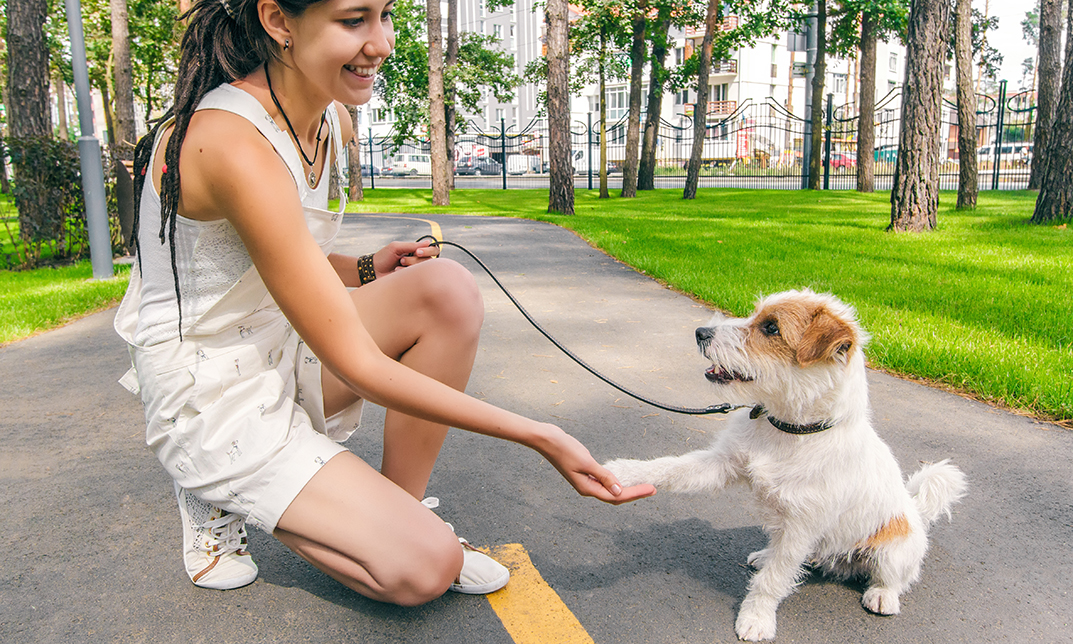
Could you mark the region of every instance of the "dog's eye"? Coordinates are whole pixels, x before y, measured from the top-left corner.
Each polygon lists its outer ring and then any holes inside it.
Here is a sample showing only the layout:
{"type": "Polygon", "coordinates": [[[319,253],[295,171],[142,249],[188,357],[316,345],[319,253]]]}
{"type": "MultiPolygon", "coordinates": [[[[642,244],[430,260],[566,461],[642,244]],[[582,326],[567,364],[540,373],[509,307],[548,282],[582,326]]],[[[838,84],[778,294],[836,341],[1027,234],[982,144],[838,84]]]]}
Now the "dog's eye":
{"type": "Polygon", "coordinates": [[[763,323],[760,328],[762,332],[766,335],[771,336],[775,336],[779,335],[779,328],[777,322],[774,320],[768,320],[763,323]]]}

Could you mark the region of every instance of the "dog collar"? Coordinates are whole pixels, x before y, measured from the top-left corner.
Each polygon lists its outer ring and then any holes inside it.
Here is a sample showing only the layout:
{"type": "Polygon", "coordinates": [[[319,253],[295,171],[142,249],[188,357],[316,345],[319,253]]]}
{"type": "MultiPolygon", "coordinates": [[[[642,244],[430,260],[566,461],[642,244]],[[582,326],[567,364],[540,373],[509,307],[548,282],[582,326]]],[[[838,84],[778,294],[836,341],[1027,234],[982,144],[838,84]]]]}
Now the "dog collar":
{"type": "MultiPolygon", "coordinates": [[[[783,432],[795,435],[804,435],[818,433],[830,429],[834,424],[830,421],[821,421],[806,425],[798,425],[785,422],[778,419],[773,416],[768,415],[767,420],[776,428],[783,432]]],[[[765,413],[766,411],[762,405],[757,405],[751,410],[749,415],[751,419],[756,419],[765,413]]]]}

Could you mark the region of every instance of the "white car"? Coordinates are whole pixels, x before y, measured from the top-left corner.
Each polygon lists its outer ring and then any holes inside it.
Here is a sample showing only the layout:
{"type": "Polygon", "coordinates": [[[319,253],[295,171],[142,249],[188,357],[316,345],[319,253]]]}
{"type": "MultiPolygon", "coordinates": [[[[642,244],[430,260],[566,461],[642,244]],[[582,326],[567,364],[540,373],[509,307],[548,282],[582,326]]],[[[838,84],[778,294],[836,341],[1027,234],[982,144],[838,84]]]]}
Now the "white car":
{"type": "Polygon", "coordinates": [[[396,154],[391,160],[389,173],[398,176],[404,176],[431,175],[431,162],[430,155],[418,153],[396,154]]]}

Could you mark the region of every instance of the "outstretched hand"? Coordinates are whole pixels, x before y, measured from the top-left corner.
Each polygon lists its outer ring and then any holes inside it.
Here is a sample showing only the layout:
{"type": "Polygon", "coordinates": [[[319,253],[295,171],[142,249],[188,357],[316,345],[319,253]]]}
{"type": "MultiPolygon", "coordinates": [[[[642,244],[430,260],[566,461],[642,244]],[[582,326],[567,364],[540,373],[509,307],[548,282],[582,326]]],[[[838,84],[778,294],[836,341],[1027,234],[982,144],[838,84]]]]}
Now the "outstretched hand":
{"type": "Polygon", "coordinates": [[[439,247],[430,245],[431,241],[413,242],[406,242],[396,241],[389,244],[374,254],[373,262],[375,270],[378,276],[385,275],[405,267],[412,266],[439,256],[439,247]]]}
{"type": "Polygon", "coordinates": [[[657,492],[651,484],[641,484],[624,488],[620,485],[615,475],[595,461],[587,449],[576,439],[557,427],[558,432],[552,446],[545,451],[541,450],[544,455],[581,496],[589,496],[611,504],[617,505],[652,496],[657,492]]]}

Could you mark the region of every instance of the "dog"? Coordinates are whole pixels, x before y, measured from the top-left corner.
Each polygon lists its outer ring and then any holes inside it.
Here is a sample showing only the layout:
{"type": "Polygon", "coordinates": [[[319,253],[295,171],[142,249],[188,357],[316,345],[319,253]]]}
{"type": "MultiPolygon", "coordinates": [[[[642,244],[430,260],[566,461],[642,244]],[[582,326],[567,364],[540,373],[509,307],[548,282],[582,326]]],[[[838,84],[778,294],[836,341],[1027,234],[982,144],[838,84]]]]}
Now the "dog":
{"type": "Polygon", "coordinates": [[[862,576],[869,580],[861,602],[871,612],[889,616],[900,611],[899,597],[918,578],[927,547],[927,528],[964,495],[967,486],[964,474],[947,460],[925,465],[905,482],[890,448],[878,437],[871,424],[863,349],[869,337],[856,320],[856,311],[833,296],[805,290],[783,292],[761,299],[748,318],[730,318],[717,314],[707,326],[696,329],[697,347],[712,364],[704,376],[716,386],[723,400],[753,409],[734,413],[707,449],[647,461],[620,459],[604,464],[624,486],[646,483],[675,492],[712,492],[734,483],[748,483],[761,505],[769,544],[747,557],[754,570],[734,628],[741,640],[758,641],[775,637],[777,605],[802,581],[806,565],[843,580],[862,576]]]}

